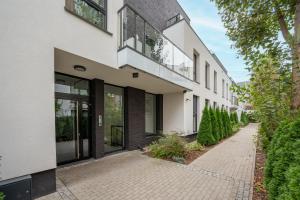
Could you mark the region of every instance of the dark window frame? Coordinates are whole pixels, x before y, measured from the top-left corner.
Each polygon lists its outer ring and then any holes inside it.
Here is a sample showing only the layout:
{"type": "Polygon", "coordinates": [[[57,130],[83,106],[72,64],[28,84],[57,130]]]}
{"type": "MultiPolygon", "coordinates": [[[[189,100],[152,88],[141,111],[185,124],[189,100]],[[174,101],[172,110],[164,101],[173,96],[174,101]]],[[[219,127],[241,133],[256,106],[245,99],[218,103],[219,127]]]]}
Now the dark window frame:
{"type": "Polygon", "coordinates": [[[210,64],[207,62],[206,61],[205,68],[205,85],[206,89],[210,89],[210,64]]]}
{"type": "Polygon", "coordinates": [[[75,7],[75,0],[66,0],[65,9],[81,19],[92,25],[101,30],[111,35],[113,35],[107,31],[107,18],[108,20],[107,12],[107,0],[104,0],[104,5],[103,7],[96,3],[95,1],[91,0],[79,0],[84,2],[93,9],[97,10],[96,11],[101,13],[104,17],[104,23],[103,27],[98,26],[92,22],[88,19],[81,16],[77,13],[76,14],[75,7]]]}
{"type": "Polygon", "coordinates": [[[145,119],[146,117],[146,95],[150,95],[153,96],[155,103],[155,107],[154,105],[153,109],[155,113],[154,112],[155,119],[154,117],[153,123],[155,123],[154,131],[153,133],[151,132],[147,132],[146,129],[146,120],[145,123],[145,131],[146,137],[148,137],[153,136],[158,134],[157,125],[158,110],[157,107],[157,95],[155,94],[150,93],[146,92],[145,95],[145,119]]]}
{"type": "Polygon", "coordinates": [[[199,97],[195,95],[193,95],[193,131],[194,133],[198,132],[198,113],[199,97]]]}
{"type": "Polygon", "coordinates": [[[218,87],[217,88],[218,83],[216,82],[218,82],[217,73],[214,69],[214,93],[218,94],[217,93],[217,89],[218,87]]]}
{"type": "Polygon", "coordinates": [[[198,77],[200,76],[197,76],[198,70],[199,72],[198,68],[199,58],[199,53],[194,50],[193,57],[193,81],[197,82],[198,84],[199,82],[198,78],[199,79],[198,77]]]}

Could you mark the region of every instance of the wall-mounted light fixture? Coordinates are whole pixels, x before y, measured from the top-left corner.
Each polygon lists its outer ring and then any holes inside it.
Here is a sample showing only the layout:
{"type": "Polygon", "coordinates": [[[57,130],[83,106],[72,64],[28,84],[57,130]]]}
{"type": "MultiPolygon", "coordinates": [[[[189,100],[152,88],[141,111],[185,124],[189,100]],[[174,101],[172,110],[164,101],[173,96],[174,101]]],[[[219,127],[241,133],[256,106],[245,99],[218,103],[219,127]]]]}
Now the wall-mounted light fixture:
{"type": "Polygon", "coordinates": [[[87,70],[86,67],[79,65],[74,65],[74,70],[82,72],[85,72],[87,70]]]}

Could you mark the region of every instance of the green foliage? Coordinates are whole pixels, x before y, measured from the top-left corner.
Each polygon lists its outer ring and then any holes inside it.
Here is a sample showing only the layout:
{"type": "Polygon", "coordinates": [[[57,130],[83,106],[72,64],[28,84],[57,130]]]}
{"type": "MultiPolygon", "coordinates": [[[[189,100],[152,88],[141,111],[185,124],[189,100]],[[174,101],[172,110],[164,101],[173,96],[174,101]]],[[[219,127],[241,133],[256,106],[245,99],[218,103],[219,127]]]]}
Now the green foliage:
{"type": "Polygon", "coordinates": [[[217,119],[216,113],[215,110],[210,107],[209,111],[211,120],[212,132],[214,138],[216,142],[217,143],[220,139],[220,135],[219,137],[220,133],[219,126],[217,119]]]}
{"type": "Polygon", "coordinates": [[[233,131],[232,130],[232,123],[230,119],[230,115],[227,110],[226,112],[225,110],[227,123],[228,129],[228,134],[229,136],[232,135],[233,131]]]}
{"type": "Polygon", "coordinates": [[[228,116],[225,110],[223,108],[221,111],[222,121],[222,122],[224,129],[224,133],[223,138],[225,138],[229,136],[229,131],[228,122],[229,124],[228,120],[227,116],[228,116]]]}
{"type": "Polygon", "coordinates": [[[238,116],[237,112],[234,112],[235,123],[238,124],[239,122],[238,116]]]}
{"type": "Polygon", "coordinates": [[[290,48],[294,47],[293,43],[297,38],[292,32],[298,24],[294,22],[295,12],[295,0],[288,0],[284,1],[276,0],[272,1],[266,0],[254,0],[250,1],[230,0],[211,0],[216,3],[224,25],[227,30],[227,34],[234,43],[235,48],[238,50],[239,54],[243,56],[247,63],[254,63],[261,58],[262,51],[277,57],[289,58],[291,57],[290,48]],[[282,31],[285,41],[282,41],[278,33],[282,31]],[[286,27],[280,26],[279,22],[284,23],[286,27]]]}
{"type": "Polygon", "coordinates": [[[238,132],[240,128],[239,124],[234,124],[232,127],[232,133],[234,133],[238,132]]]}
{"type": "Polygon", "coordinates": [[[241,122],[243,126],[249,125],[248,124],[249,122],[248,118],[247,113],[246,113],[243,111],[242,110],[241,117],[241,122]]]}
{"type": "Polygon", "coordinates": [[[270,200],[279,200],[300,199],[300,150],[300,116],[299,118],[291,122],[287,120],[281,123],[275,132],[274,136],[268,149],[267,159],[265,169],[265,184],[270,200]]]}
{"type": "Polygon", "coordinates": [[[3,192],[0,192],[0,200],[4,200],[5,198],[5,196],[3,192]]]}
{"type": "Polygon", "coordinates": [[[185,146],[188,151],[200,151],[204,150],[204,147],[196,141],[188,143],[187,142],[186,146],[185,146]]]}
{"type": "Polygon", "coordinates": [[[225,134],[224,131],[225,133],[223,122],[222,114],[219,108],[217,108],[216,111],[216,115],[219,128],[219,139],[223,139],[225,134]]]}
{"type": "Polygon", "coordinates": [[[154,142],[150,145],[149,146],[149,151],[154,157],[159,158],[164,158],[171,159],[174,157],[184,157],[185,153],[185,149],[186,141],[182,138],[179,136],[175,134],[171,135],[168,135],[159,139],[158,141],[154,142]]]}
{"type": "Polygon", "coordinates": [[[214,137],[213,138],[212,129],[211,119],[208,107],[206,105],[205,108],[204,108],[200,124],[199,130],[197,134],[197,142],[203,145],[211,145],[216,143],[216,141],[214,137]]]}

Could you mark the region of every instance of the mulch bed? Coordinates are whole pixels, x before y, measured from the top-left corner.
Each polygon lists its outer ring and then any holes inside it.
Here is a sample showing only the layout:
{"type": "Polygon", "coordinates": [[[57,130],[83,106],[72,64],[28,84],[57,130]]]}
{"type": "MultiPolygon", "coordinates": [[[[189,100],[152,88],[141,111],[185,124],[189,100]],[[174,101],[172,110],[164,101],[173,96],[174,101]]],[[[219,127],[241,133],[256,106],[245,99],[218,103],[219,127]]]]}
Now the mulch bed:
{"type": "Polygon", "coordinates": [[[261,148],[257,148],[256,152],[256,156],[255,171],[254,176],[253,195],[253,200],[267,200],[267,193],[265,188],[264,187],[263,182],[264,176],[263,178],[264,169],[266,158],[266,156],[264,152],[261,148]]]}

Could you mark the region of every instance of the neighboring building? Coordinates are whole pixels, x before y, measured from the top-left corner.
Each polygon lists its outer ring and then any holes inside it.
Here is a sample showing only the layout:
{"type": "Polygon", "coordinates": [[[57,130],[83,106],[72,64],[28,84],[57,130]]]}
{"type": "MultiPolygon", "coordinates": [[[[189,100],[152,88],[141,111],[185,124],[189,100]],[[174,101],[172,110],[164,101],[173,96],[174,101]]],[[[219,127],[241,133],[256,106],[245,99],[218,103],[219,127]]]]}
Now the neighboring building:
{"type": "Polygon", "coordinates": [[[211,53],[190,25],[190,20],[176,0],[115,0],[111,1],[101,0],[66,0],[46,1],[34,0],[26,1],[10,0],[2,3],[0,9],[0,50],[1,54],[0,65],[1,98],[0,131],[0,180],[5,181],[31,174],[33,197],[39,197],[55,190],[55,170],[58,165],[89,158],[100,158],[109,153],[126,149],[130,150],[140,148],[156,139],[160,133],[176,132],[187,135],[197,132],[205,103],[229,109],[237,105],[232,99],[237,98],[228,90],[233,83],[225,68],[215,54],[211,53]]]}

